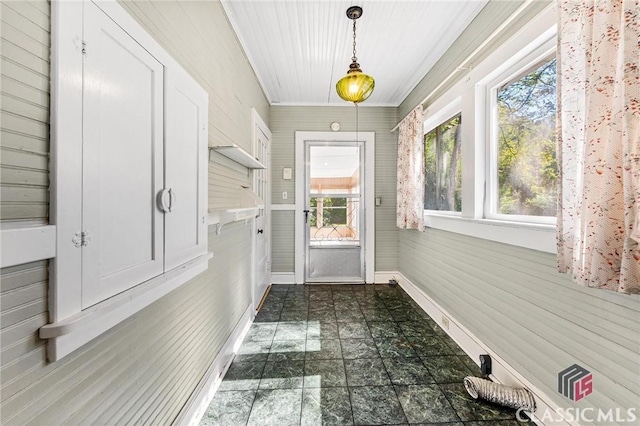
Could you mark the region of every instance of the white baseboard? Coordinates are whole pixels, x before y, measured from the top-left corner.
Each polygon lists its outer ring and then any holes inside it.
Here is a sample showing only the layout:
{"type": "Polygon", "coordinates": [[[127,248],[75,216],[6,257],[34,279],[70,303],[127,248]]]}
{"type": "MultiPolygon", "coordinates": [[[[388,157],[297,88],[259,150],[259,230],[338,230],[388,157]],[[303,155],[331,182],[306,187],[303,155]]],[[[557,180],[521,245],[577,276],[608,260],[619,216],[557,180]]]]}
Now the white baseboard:
{"type": "Polygon", "coordinates": [[[254,310],[251,304],[245,312],[220,351],[200,381],[190,397],[172,424],[175,426],[197,426],[204,415],[223,378],[249,329],[253,321],[254,310]]]}
{"type": "Polygon", "coordinates": [[[271,276],[271,283],[274,284],[296,284],[295,279],[295,274],[292,272],[286,272],[284,273],[272,273],[271,276]]]}
{"type": "MultiPolygon", "coordinates": [[[[295,284],[295,274],[292,272],[281,273],[271,273],[271,280],[272,284],[295,284]]],[[[374,283],[378,284],[383,283],[387,283],[391,279],[398,279],[400,274],[396,271],[376,271],[374,275],[374,283]]]]}
{"type": "Polygon", "coordinates": [[[491,377],[493,381],[510,386],[527,388],[534,394],[537,406],[536,413],[527,413],[537,425],[568,425],[564,422],[545,423],[540,420],[541,413],[549,412],[553,413],[561,408],[520,374],[497,354],[485,345],[465,327],[461,324],[406,277],[402,273],[397,273],[396,278],[403,289],[467,354],[479,366],[479,354],[489,354],[492,359],[492,372],[491,377]]]}
{"type": "Polygon", "coordinates": [[[398,280],[400,275],[398,271],[376,271],[374,275],[374,283],[379,284],[386,284],[390,281],[388,280],[394,279],[398,280]]]}

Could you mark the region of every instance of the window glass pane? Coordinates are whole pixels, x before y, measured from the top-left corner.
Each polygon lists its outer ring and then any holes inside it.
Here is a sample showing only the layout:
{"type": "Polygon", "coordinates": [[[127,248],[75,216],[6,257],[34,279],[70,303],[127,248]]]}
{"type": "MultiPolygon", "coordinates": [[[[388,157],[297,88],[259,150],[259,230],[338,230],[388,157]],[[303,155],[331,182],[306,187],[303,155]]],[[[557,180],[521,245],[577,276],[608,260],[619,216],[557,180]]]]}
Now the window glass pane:
{"type": "Polygon", "coordinates": [[[342,207],[346,206],[346,198],[330,198],[326,197],[328,198],[324,198],[324,206],[327,207],[333,207],[342,206],[342,207]]]}
{"type": "Polygon", "coordinates": [[[347,222],[346,206],[341,208],[324,208],[323,212],[324,226],[341,225],[345,225],[347,222]]]}
{"type": "Polygon", "coordinates": [[[327,197],[323,199],[323,226],[342,225],[347,223],[347,210],[346,208],[347,202],[346,198],[333,198],[327,197]]]}
{"type": "Polygon", "coordinates": [[[497,91],[498,111],[499,109],[497,170],[498,178],[498,201],[497,212],[501,214],[509,214],[543,216],[556,216],[557,179],[558,175],[556,159],[556,60],[552,59],[536,66],[536,68],[508,83],[497,91]]]}
{"type": "Polygon", "coordinates": [[[425,209],[430,210],[436,210],[436,187],[437,165],[437,153],[436,146],[437,130],[435,129],[425,135],[425,209]]]}
{"type": "Polygon", "coordinates": [[[425,135],[425,210],[451,211],[461,212],[461,177],[462,169],[460,127],[462,116],[458,115],[444,123],[425,135]]]}
{"type": "Polygon", "coordinates": [[[317,205],[317,197],[311,197],[310,202],[309,221],[309,225],[312,227],[317,227],[317,216],[318,212],[317,205]]]}
{"type": "Polygon", "coordinates": [[[441,139],[439,153],[439,161],[440,165],[439,170],[440,175],[438,180],[439,210],[452,211],[461,211],[461,154],[460,131],[460,115],[441,126],[441,139]]]}

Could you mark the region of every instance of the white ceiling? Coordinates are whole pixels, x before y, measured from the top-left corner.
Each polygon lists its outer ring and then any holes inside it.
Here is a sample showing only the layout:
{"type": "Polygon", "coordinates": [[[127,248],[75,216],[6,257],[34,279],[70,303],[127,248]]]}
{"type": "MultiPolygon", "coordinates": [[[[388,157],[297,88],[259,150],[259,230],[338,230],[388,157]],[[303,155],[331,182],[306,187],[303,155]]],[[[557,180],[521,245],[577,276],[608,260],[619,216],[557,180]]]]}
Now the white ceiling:
{"type": "Polygon", "coordinates": [[[488,0],[237,0],[222,0],[225,10],[271,104],[307,105],[346,104],[335,94],[335,84],[345,74],[351,61],[352,37],[352,21],[346,17],[346,9],[353,4],[363,7],[363,16],[357,20],[357,57],[363,71],[376,79],[375,91],[366,102],[367,105],[399,105],[484,6],[488,0]]]}

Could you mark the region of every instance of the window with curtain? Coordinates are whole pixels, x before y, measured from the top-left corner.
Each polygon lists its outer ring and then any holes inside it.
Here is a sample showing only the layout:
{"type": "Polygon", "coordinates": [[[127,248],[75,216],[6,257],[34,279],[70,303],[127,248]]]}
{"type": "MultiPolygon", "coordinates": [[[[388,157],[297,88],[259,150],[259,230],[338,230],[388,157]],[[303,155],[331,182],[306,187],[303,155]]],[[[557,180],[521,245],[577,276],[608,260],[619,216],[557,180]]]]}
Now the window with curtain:
{"type": "Polygon", "coordinates": [[[555,232],[559,177],[556,126],[556,56],[557,44],[555,20],[556,12],[550,8],[535,17],[520,34],[496,47],[488,57],[474,64],[464,78],[437,97],[428,100],[424,114],[423,155],[426,172],[424,212],[425,226],[550,253],[557,251],[555,232]],[[458,164],[448,161],[453,155],[452,146],[460,149],[460,156],[455,159],[458,164]],[[447,127],[456,128],[455,138],[448,137],[447,127]],[[446,141],[457,141],[449,146],[446,141]]]}

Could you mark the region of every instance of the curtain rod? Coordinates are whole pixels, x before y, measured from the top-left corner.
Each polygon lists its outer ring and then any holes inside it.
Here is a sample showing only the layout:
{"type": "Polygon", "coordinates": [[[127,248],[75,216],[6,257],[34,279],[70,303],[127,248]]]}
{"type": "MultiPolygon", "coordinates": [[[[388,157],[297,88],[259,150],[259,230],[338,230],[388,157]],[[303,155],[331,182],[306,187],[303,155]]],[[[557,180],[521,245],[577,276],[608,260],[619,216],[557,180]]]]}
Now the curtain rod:
{"type": "MultiPolygon", "coordinates": [[[[464,69],[470,69],[469,67],[465,67],[483,48],[497,37],[505,28],[508,25],[516,19],[528,6],[536,0],[525,0],[525,2],[497,28],[477,47],[455,68],[454,72],[451,73],[426,96],[416,107],[419,105],[426,107],[425,103],[439,90],[453,78],[460,71],[464,69]]],[[[390,132],[396,131],[399,127],[401,123],[410,113],[405,115],[390,132]]]]}

